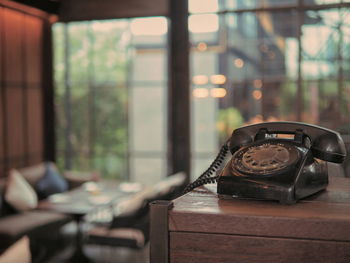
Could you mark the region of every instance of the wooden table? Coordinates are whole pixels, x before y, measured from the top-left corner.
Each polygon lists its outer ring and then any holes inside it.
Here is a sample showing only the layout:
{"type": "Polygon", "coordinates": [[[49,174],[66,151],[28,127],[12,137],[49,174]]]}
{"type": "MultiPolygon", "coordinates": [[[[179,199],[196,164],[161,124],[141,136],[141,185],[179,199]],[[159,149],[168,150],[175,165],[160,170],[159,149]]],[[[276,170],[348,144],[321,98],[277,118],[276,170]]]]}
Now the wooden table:
{"type": "Polygon", "coordinates": [[[350,262],[350,178],[332,177],[326,191],[301,201],[294,205],[282,205],[277,202],[271,201],[235,200],[221,200],[217,198],[215,185],[199,188],[171,202],[160,202],[152,204],[151,215],[151,262],[169,262],[174,263],[199,262],[203,263],[208,262],[250,262],[333,262],[350,262]]]}

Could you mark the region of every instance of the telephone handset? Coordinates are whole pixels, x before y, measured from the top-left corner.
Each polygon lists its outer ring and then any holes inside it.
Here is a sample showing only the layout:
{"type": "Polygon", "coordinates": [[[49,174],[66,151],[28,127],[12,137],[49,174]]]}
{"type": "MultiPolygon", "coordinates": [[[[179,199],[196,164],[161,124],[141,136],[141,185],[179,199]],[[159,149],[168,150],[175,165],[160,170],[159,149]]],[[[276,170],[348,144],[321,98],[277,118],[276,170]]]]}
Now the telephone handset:
{"type": "Polygon", "coordinates": [[[328,129],[313,125],[295,122],[270,122],[246,126],[233,131],[232,135],[227,144],[223,146],[218,156],[209,168],[194,182],[184,190],[188,191],[202,184],[217,182],[217,192],[220,198],[248,198],[268,200],[278,200],[284,204],[291,204],[302,198],[309,196],[326,188],[328,181],[328,175],[327,162],[342,163],[346,156],[345,145],[338,133],[328,129]],[[232,158],[218,175],[213,176],[223,161],[228,150],[233,154],[232,158]]]}

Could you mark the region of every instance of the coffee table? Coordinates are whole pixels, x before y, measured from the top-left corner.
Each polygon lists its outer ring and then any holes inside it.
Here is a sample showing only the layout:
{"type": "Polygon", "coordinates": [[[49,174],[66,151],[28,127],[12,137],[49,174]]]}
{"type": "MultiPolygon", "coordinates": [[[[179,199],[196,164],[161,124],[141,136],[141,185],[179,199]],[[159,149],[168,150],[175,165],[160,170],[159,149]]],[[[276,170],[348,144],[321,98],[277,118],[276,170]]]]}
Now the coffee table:
{"type": "Polygon", "coordinates": [[[71,262],[90,262],[89,258],[84,254],[83,247],[83,236],[82,225],[81,223],[84,216],[99,209],[109,207],[119,201],[117,200],[125,200],[125,198],[130,198],[135,194],[142,190],[141,186],[134,183],[125,183],[121,184],[113,181],[104,181],[97,183],[90,182],[83,185],[70,191],[59,194],[52,195],[47,199],[39,202],[38,209],[41,209],[50,211],[63,213],[72,216],[77,225],[75,249],[70,259],[71,262]]]}

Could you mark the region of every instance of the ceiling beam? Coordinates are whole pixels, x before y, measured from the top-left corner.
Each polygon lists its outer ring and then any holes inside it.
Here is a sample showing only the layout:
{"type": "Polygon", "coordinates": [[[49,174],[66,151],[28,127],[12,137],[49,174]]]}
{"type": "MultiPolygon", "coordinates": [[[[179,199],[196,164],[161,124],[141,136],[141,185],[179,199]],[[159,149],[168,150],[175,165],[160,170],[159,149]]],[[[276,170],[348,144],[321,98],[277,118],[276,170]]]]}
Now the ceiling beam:
{"type": "Polygon", "coordinates": [[[95,0],[65,0],[61,2],[59,14],[59,20],[63,22],[104,19],[125,18],[136,17],[159,16],[168,16],[168,0],[154,0],[150,1],[140,0],[105,0],[101,1],[95,0]]]}
{"type": "Polygon", "coordinates": [[[13,0],[16,2],[39,9],[51,14],[58,14],[60,4],[58,0],[13,0]]]}

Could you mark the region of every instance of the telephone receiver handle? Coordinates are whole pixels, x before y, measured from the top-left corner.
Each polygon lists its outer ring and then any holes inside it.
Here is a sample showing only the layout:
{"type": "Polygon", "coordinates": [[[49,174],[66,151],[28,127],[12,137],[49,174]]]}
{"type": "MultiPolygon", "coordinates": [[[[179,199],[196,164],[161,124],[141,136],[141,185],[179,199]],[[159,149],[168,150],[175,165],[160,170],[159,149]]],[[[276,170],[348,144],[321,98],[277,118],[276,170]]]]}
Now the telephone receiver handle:
{"type": "Polygon", "coordinates": [[[240,148],[256,140],[256,136],[262,128],[268,134],[296,134],[297,132],[301,132],[309,138],[311,142],[311,146],[310,148],[314,157],[330,162],[341,163],[343,162],[346,156],[346,152],[345,145],[339,133],[319,126],[296,122],[265,122],[267,123],[262,123],[245,126],[237,129],[233,131],[230,142],[230,150],[232,154],[240,148]]]}

